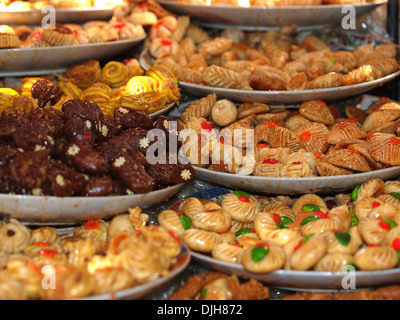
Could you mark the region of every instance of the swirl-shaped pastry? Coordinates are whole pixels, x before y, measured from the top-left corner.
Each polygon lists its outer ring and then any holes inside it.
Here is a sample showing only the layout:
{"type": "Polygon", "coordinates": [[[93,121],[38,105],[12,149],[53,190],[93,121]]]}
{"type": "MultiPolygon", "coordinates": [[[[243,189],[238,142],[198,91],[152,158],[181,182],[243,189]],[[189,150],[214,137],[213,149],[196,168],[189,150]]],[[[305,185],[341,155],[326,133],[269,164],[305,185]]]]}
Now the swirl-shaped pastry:
{"type": "Polygon", "coordinates": [[[322,257],[315,266],[314,269],[315,271],[328,272],[343,272],[343,268],[353,263],[353,257],[351,254],[341,253],[336,252],[334,253],[329,253],[322,257]]]}
{"type": "Polygon", "coordinates": [[[125,91],[127,95],[133,95],[145,92],[153,91],[154,90],[158,90],[158,84],[155,78],[148,76],[135,76],[135,77],[130,78],[125,87],[125,91]]]}
{"type": "Polygon", "coordinates": [[[246,223],[252,222],[256,214],[262,210],[262,206],[258,199],[254,196],[241,192],[237,192],[226,195],[223,199],[221,203],[222,208],[231,216],[233,220],[246,223]]]}
{"type": "Polygon", "coordinates": [[[31,233],[29,228],[22,224],[16,219],[7,219],[0,224],[0,252],[15,253],[21,251],[29,242],[31,237],[31,233]]]}
{"type": "Polygon", "coordinates": [[[357,268],[364,271],[384,270],[394,268],[398,263],[398,256],[396,251],[390,246],[367,246],[357,251],[354,256],[354,263],[357,268]]]}
{"type": "Polygon", "coordinates": [[[123,63],[116,61],[110,61],[102,68],[101,75],[102,80],[108,85],[112,88],[117,88],[122,86],[125,85],[128,79],[128,69],[123,63]]]}
{"type": "Polygon", "coordinates": [[[246,249],[245,249],[242,255],[242,264],[245,269],[251,272],[260,273],[269,273],[279,269],[283,267],[286,260],[286,256],[284,251],[282,247],[272,241],[264,241],[259,243],[246,249]]]}
{"type": "Polygon", "coordinates": [[[214,247],[216,245],[222,242],[221,236],[218,233],[202,229],[189,228],[191,229],[187,229],[181,237],[182,241],[192,250],[201,252],[206,253],[210,253],[214,247]]]}
{"type": "Polygon", "coordinates": [[[307,194],[298,198],[294,203],[292,209],[295,215],[297,216],[300,212],[304,211],[308,211],[309,210],[304,210],[304,206],[310,207],[313,206],[317,207],[314,209],[321,211],[328,211],[327,206],[324,200],[319,196],[315,194],[307,194]]]}
{"type": "Polygon", "coordinates": [[[292,269],[297,270],[308,270],[314,267],[323,256],[327,253],[328,249],[328,243],[325,236],[319,234],[315,235],[311,234],[298,241],[298,245],[294,249],[292,254],[290,257],[290,265],[292,269]]]}

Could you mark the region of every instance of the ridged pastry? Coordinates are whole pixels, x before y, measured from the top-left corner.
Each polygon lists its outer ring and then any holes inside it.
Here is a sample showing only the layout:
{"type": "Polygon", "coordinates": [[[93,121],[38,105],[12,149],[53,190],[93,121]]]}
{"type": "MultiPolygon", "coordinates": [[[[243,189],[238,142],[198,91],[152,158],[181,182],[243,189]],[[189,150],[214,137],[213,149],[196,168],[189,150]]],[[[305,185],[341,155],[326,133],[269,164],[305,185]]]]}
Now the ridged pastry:
{"type": "Polygon", "coordinates": [[[232,40],[222,37],[216,37],[211,40],[208,40],[200,44],[199,52],[206,58],[219,55],[226,51],[230,50],[232,46],[233,42],[232,40]]]}
{"type": "Polygon", "coordinates": [[[310,177],[314,176],[313,172],[309,166],[306,162],[294,162],[290,163],[284,163],[280,171],[280,176],[282,177],[295,178],[306,177],[310,177]]]}
{"type": "Polygon", "coordinates": [[[326,231],[324,233],[329,244],[328,253],[340,253],[353,255],[359,249],[363,242],[363,241],[359,234],[357,227],[351,227],[348,231],[340,230],[326,231]]]}
{"type": "Polygon", "coordinates": [[[79,236],[83,238],[87,238],[87,237],[91,238],[95,240],[99,239],[104,241],[108,238],[108,234],[107,232],[109,223],[105,221],[100,219],[101,220],[89,220],[83,225],[79,227],[74,230],[74,235],[79,236]]]}
{"type": "Polygon", "coordinates": [[[45,226],[32,230],[30,240],[31,243],[42,242],[44,242],[55,243],[57,239],[57,229],[53,227],[45,226]]]}
{"type": "MultiPolygon", "coordinates": [[[[369,150],[372,158],[376,161],[385,164],[385,165],[396,166],[400,164],[400,150],[399,139],[393,136],[388,135],[384,136],[386,134],[382,134],[382,141],[378,144],[372,144],[369,150]]],[[[376,136],[376,133],[372,134],[376,136]]]]}
{"type": "Polygon", "coordinates": [[[344,77],[341,73],[329,72],[329,73],[319,76],[314,79],[307,82],[305,86],[305,90],[330,88],[339,87],[346,84],[344,82],[344,77]]]}
{"type": "Polygon", "coordinates": [[[199,213],[204,211],[205,209],[201,201],[197,198],[193,197],[189,197],[184,200],[179,204],[178,211],[181,211],[192,219],[196,216],[195,215],[199,213]]]}
{"type": "Polygon", "coordinates": [[[332,208],[329,212],[329,217],[332,218],[336,219],[342,222],[345,230],[349,229],[351,226],[351,222],[352,224],[351,218],[349,214],[349,207],[346,205],[339,205],[341,206],[336,206],[332,208]]]}
{"type": "Polygon", "coordinates": [[[106,27],[106,28],[101,29],[96,32],[91,36],[90,35],[89,42],[92,43],[101,43],[119,40],[119,36],[117,30],[113,28],[106,27]]]}
{"type": "Polygon", "coordinates": [[[234,243],[233,244],[225,243],[220,243],[215,246],[212,250],[211,254],[214,259],[231,263],[235,263],[240,264],[241,262],[241,255],[243,254],[243,250],[244,250],[241,246],[234,243]]]}
{"type": "Polygon", "coordinates": [[[324,212],[328,210],[325,201],[319,196],[315,194],[307,194],[300,196],[294,203],[292,207],[293,212],[296,216],[301,212],[303,211],[303,207],[307,205],[313,205],[319,208],[320,211],[324,211],[324,212]]]}
{"type": "Polygon", "coordinates": [[[250,86],[243,79],[239,74],[231,70],[226,69],[215,65],[210,65],[203,71],[202,76],[203,81],[208,85],[215,87],[219,87],[223,88],[245,90],[252,90],[250,86]]]}
{"type": "Polygon", "coordinates": [[[282,247],[272,241],[264,241],[259,243],[244,250],[242,257],[242,264],[245,269],[251,272],[258,273],[269,273],[281,268],[282,268],[286,261],[286,257],[282,247]]]}
{"type": "Polygon", "coordinates": [[[97,82],[99,77],[101,73],[101,69],[100,64],[97,60],[90,60],[83,62],[68,68],[66,72],[67,77],[72,78],[74,83],[80,88],[83,89],[87,88],[97,82]]]}
{"type": "Polygon", "coordinates": [[[201,252],[206,253],[211,253],[212,249],[218,244],[222,242],[222,240],[219,234],[215,232],[201,229],[192,228],[185,231],[181,238],[184,243],[192,250],[201,252]]]}
{"type": "Polygon", "coordinates": [[[323,256],[327,253],[328,249],[328,243],[324,235],[320,235],[311,235],[310,237],[302,238],[301,240],[297,240],[298,242],[297,246],[295,247],[291,256],[289,257],[290,261],[290,267],[295,270],[308,270],[314,267],[323,256]]]}
{"type": "Polygon", "coordinates": [[[327,142],[332,145],[334,145],[342,141],[344,141],[354,139],[363,139],[367,137],[367,132],[356,124],[346,123],[340,123],[338,124],[333,126],[327,136],[327,142]]]}
{"type": "Polygon", "coordinates": [[[127,232],[128,233],[134,233],[136,230],[133,226],[130,219],[128,214],[121,214],[116,216],[110,221],[109,226],[107,231],[108,235],[108,238],[112,238],[118,235],[119,234],[127,232]]]}
{"type": "Polygon", "coordinates": [[[231,216],[233,220],[246,223],[252,222],[254,217],[257,213],[261,211],[262,206],[258,199],[250,194],[248,197],[244,196],[239,196],[234,193],[226,195],[223,199],[221,203],[222,208],[231,216]]]}
{"type": "Polygon", "coordinates": [[[179,42],[183,39],[190,24],[190,17],[188,16],[178,16],[177,20],[177,24],[176,28],[172,33],[170,37],[170,39],[174,41],[179,42]]]}
{"type": "Polygon", "coordinates": [[[185,228],[178,214],[173,210],[163,210],[158,214],[157,219],[159,225],[162,226],[168,230],[175,232],[178,236],[183,236],[181,235],[185,232],[185,228]]]}
{"type": "Polygon", "coordinates": [[[147,26],[157,24],[158,20],[157,16],[152,12],[148,11],[143,11],[145,12],[132,12],[130,16],[129,15],[129,20],[132,24],[137,25],[147,26]]]}
{"type": "Polygon", "coordinates": [[[217,100],[217,95],[214,93],[212,93],[198,100],[197,100],[188,106],[184,109],[181,115],[181,118],[184,123],[188,122],[190,118],[194,117],[199,118],[207,118],[211,111],[213,105],[217,100]]]}
{"type": "Polygon", "coordinates": [[[168,256],[172,259],[180,255],[181,250],[181,245],[180,241],[177,241],[176,237],[172,236],[168,231],[168,230],[163,227],[155,225],[144,226],[144,227],[140,229],[143,236],[147,243],[148,243],[162,251],[168,256]]]}
{"type": "Polygon", "coordinates": [[[304,149],[304,145],[302,141],[298,135],[292,131],[288,129],[277,126],[273,126],[268,132],[266,138],[266,142],[273,147],[279,147],[290,148],[294,152],[295,152],[301,149],[304,149]]]}
{"type": "Polygon", "coordinates": [[[17,35],[4,33],[0,33],[0,49],[5,49],[20,48],[21,44],[20,45],[20,40],[17,35]]]}
{"type": "Polygon", "coordinates": [[[334,229],[339,230],[344,230],[344,224],[340,221],[338,219],[330,218],[320,218],[322,219],[317,219],[309,222],[303,225],[300,229],[301,234],[304,236],[317,233],[322,233],[325,231],[334,229]]]}
{"type": "Polygon", "coordinates": [[[131,288],[135,285],[134,279],[131,275],[127,270],[115,269],[109,269],[107,270],[101,270],[95,273],[94,274],[95,285],[94,292],[95,295],[98,295],[116,292],[126,289],[131,288]]]}
{"type": "Polygon", "coordinates": [[[3,221],[0,225],[0,252],[13,253],[21,251],[29,242],[31,236],[30,229],[15,219],[11,219],[3,221]]]}
{"type": "Polygon", "coordinates": [[[220,233],[226,232],[230,229],[232,220],[230,215],[221,209],[219,210],[204,211],[196,214],[192,220],[193,226],[197,228],[211,230],[220,233]]]}
{"type": "Polygon", "coordinates": [[[334,119],[332,114],[329,108],[325,102],[323,101],[318,100],[315,100],[311,101],[303,102],[299,107],[299,113],[308,119],[312,121],[318,122],[322,123],[326,125],[333,125],[334,123],[334,119]]]}
{"type": "Polygon", "coordinates": [[[382,222],[384,221],[374,218],[361,219],[358,225],[358,229],[361,236],[364,242],[368,244],[381,244],[385,240],[389,230],[383,227],[382,222]]]}
{"type": "Polygon", "coordinates": [[[43,29],[42,33],[44,40],[53,46],[63,46],[72,45],[75,37],[73,32],[69,28],[59,24],[56,24],[55,29],[49,28],[47,28],[43,29]]]}
{"type": "Polygon", "coordinates": [[[365,159],[357,152],[350,150],[345,149],[341,150],[338,150],[330,153],[323,159],[333,165],[352,170],[361,172],[365,172],[372,171],[371,167],[365,159]]]}
{"type": "MultiPolygon", "coordinates": [[[[166,56],[179,54],[180,50],[180,46],[178,42],[167,39],[162,38],[158,38],[154,40],[153,40],[150,46],[149,51],[152,56],[158,59],[166,56]]],[[[167,65],[167,66],[179,79],[179,76],[177,72],[176,72],[167,65]]]]}
{"type": "Polygon", "coordinates": [[[347,266],[352,265],[353,261],[353,256],[350,254],[335,252],[333,253],[329,253],[322,257],[315,266],[314,269],[315,271],[326,272],[343,272],[343,268],[347,266]]]}
{"type": "Polygon", "coordinates": [[[363,129],[364,130],[368,132],[372,130],[382,124],[392,121],[397,120],[400,116],[400,109],[387,109],[381,108],[368,115],[364,122],[362,127],[363,129]]]}
{"type": "MultiPolygon", "coordinates": [[[[313,123],[299,124],[291,123],[296,127],[293,131],[298,134],[303,142],[305,150],[310,152],[317,153],[325,153],[329,147],[327,139],[330,131],[328,129],[324,124],[316,122],[311,122],[313,123]]],[[[295,118],[302,117],[300,116],[295,118]]]]}
{"type": "Polygon", "coordinates": [[[396,251],[392,247],[388,246],[368,246],[357,251],[354,256],[354,263],[357,268],[363,271],[384,270],[394,268],[398,263],[398,256],[396,251]]]}

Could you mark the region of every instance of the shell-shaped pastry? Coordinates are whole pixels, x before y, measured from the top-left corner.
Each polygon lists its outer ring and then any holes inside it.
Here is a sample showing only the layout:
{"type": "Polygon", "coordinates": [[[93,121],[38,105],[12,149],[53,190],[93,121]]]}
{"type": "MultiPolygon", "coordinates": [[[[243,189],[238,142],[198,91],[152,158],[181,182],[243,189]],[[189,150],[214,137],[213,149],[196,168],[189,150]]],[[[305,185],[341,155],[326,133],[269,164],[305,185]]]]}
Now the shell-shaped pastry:
{"type": "Polygon", "coordinates": [[[397,118],[395,121],[391,121],[386,123],[383,123],[379,125],[367,133],[369,134],[374,132],[378,132],[385,133],[394,134],[399,127],[399,123],[397,118]]]}
{"type": "Polygon", "coordinates": [[[286,126],[291,130],[295,132],[298,132],[295,130],[301,126],[313,123],[305,117],[299,114],[289,117],[285,122],[286,126]]]}
{"type": "MultiPolygon", "coordinates": [[[[400,140],[393,136],[387,137],[391,135],[379,133],[381,135],[385,135],[380,143],[374,145],[370,139],[372,145],[369,150],[371,156],[375,161],[380,162],[386,165],[396,166],[400,164],[400,140]]],[[[373,133],[373,136],[376,137],[377,133],[373,133]]]]}
{"type": "Polygon", "coordinates": [[[201,212],[195,215],[193,219],[192,218],[192,223],[193,227],[211,230],[220,233],[228,231],[230,229],[232,220],[230,215],[226,211],[219,209],[221,210],[214,210],[201,212]]]}
{"type": "Polygon", "coordinates": [[[276,126],[269,129],[266,138],[266,142],[273,147],[279,147],[290,148],[294,152],[298,151],[305,148],[303,142],[297,134],[290,130],[279,126],[276,126]]]}
{"type": "Polygon", "coordinates": [[[31,235],[30,229],[15,219],[4,220],[0,225],[0,252],[15,253],[20,251],[29,243],[31,235]]]}
{"type": "Polygon", "coordinates": [[[236,263],[240,264],[241,262],[241,256],[244,250],[241,246],[236,244],[220,243],[215,246],[212,250],[211,254],[213,258],[223,261],[231,263],[236,263]]]}
{"type": "Polygon", "coordinates": [[[324,232],[324,233],[329,244],[328,253],[337,253],[354,254],[360,247],[363,242],[361,238],[357,227],[352,227],[347,231],[343,231],[339,230],[329,231],[324,232]]]}
{"type": "Polygon", "coordinates": [[[354,256],[354,263],[357,268],[364,271],[384,270],[393,268],[397,266],[398,262],[398,256],[396,251],[392,247],[388,246],[368,246],[357,251],[354,256]]]}
{"type": "Polygon", "coordinates": [[[269,213],[273,214],[274,213],[278,214],[280,216],[284,216],[290,218],[293,222],[296,218],[296,216],[292,209],[292,208],[287,205],[271,202],[273,203],[268,203],[264,205],[263,204],[263,208],[261,212],[269,213]]]}
{"type": "Polygon", "coordinates": [[[317,153],[325,153],[328,148],[328,143],[327,139],[329,132],[328,128],[324,124],[316,122],[312,122],[312,123],[301,125],[297,127],[295,131],[300,137],[303,142],[306,151],[317,153]]]}
{"type": "Polygon", "coordinates": [[[333,252],[335,253],[329,253],[322,257],[320,261],[315,265],[314,269],[315,271],[328,272],[343,272],[343,268],[353,263],[353,256],[350,254],[343,253],[337,252],[333,252]]]}
{"type": "Polygon", "coordinates": [[[212,93],[208,95],[198,100],[197,100],[185,108],[182,113],[181,116],[182,121],[186,123],[188,122],[190,118],[194,117],[199,118],[207,118],[211,111],[213,105],[217,100],[217,95],[214,93],[212,93]]]}
{"type": "Polygon", "coordinates": [[[364,219],[359,222],[358,227],[359,232],[364,242],[368,244],[380,244],[385,240],[387,235],[389,231],[386,228],[382,227],[382,221],[377,219],[371,218],[369,219],[364,219]]]}
{"type": "Polygon", "coordinates": [[[242,78],[240,74],[234,71],[221,67],[214,65],[210,65],[203,71],[202,76],[203,81],[210,86],[215,87],[244,90],[252,90],[248,83],[242,78]]]}
{"type": "Polygon", "coordinates": [[[369,145],[365,143],[354,143],[356,144],[352,144],[348,145],[347,149],[353,151],[357,152],[363,157],[364,157],[371,167],[372,169],[377,170],[384,169],[385,165],[374,160],[370,154],[369,149],[369,145]]]}
{"type": "Polygon", "coordinates": [[[354,173],[350,170],[345,169],[331,164],[327,162],[322,160],[322,161],[318,159],[316,162],[316,169],[319,175],[322,176],[330,176],[345,175],[349,175],[354,173]]]}
{"type": "Polygon", "coordinates": [[[32,230],[31,234],[30,243],[44,242],[55,243],[57,239],[58,241],[57,233],[57,229],[53,227],[45,226],[32,230]]]}
{"type": "Polygon", "coordinates": [[[210,253],[214,246],[222,242],[221,236],[218,233],[211,231],[200,229],[190,228],[192,229],[187,229],[181,237],[182,241],[191,249],[195,251],[206,253],[210,253]]]}
{"type": "Polygon", "coordinates": [[[361,220],[367,218],[369,214],[372,210],[375,207],[379,206],[383,203],[380,199],[376,198],[365,198],[357,201],[354,207],[354,211],[358,219],[361,220]]]}
{"type": "Polygon", "coordinates": [[[177,241],[176,238],[171,235],[166,228],[161,226],[151,225],[145,227],[141,229],[141,232],[144,237],[146,242],[157,248],[161,250],[167,255],[172,258],[176,257],[180,254],[181,250],[181,245],[180,241],[177,241]]]}
{"type": "Polygon", "coordinates": [[[326,125],[333,125],[334,123],[334,118],[329,108],[325,102],[323,101],[318,100],[314,100],[312,101],[307,101],[302,103],[299,107],[299,113],[308,119],[312,121],[314,121],[325,124],[326,125]]]}
{"type": "Polygon", "coordinates": [[[178,211],[180,211],[187,215],[189,218],[193,219],[195,216],[197,214],[204,211],[205,210],[203,205],[201,201],[197,198],[193,197],[188,197],[179,204],[178,211]]]}
{"type": "Polygon", "coordinates": [[[216,202],[212,200],[208,199],[200,199],[200,202],[203,204],[205,211],[212,210],[222,209],[221,208],[221,206],[216,202]]]}
{"type": "Polygon", "coordinates": [[[319,219],[311,221],[307,223],[300,228],[300,231],[303,236],[306,236],[310,234],[319,233],[334,229],[340,230],[344,230],[344,224],[340,221],[337,219],[332,218],[328,218],[326,219],[319,219]]]}
{"type": "Polygon", "coordinates": [[[244,250],[242,257],[242,264],[245,269],[251,272],[260,273],[269,273],[282,268],[284,266],[286,259],[285,253],[282,247],[272,241],[264,241],[259,243],[244,250]]]}
{"type": "Polygon", "coordinates": [[[168,230],[170,230],[174,232],[179,236],[181,236],[185,231],[185,229],[178,214],[173,210],[162,210],[158,215],[157,220],[159,225],[162,226],[168,230]]]}
{"type": "Polygon", "coordinates": [[[398,109],[385,109],[381,108],[371,113],[365,120],[362,127],[366,132],[368,132],[374,129],[380,125],[384,123],[387,123],[395,120],[399,118],[400,118],[400,110],[398,109]]]}
{"type": "Polygon", "coordinates": [[[356,124],[348,123],[339,123],[333,127],[327,136],[327,142],[332,145],[335,145],[340,142],[343,141],[354,139],[363,139],[367,136],[367,132],[356,124]]]}
{"type": "Polygon", "coordinates": [[[249,223],[253,221],[255,215],[262,210],[262,206],[258,199],[255,196],[249,195],[249,198],[238,196],[234,193],[226,195],[223,199],[221,203],[222,208],[230,215],[233,220],[240,222],[249,223]]]}
{"type": "Polygon", "coordinates": [[[337,150],[332,152],[325,156],[324,160],[329,163],[333,165],[341,167],[347,169],[356,171],[365,172],[372,171],[371,167],[365,159],[357,152],[345,149],[337,150]]]}
{"type": "Polygon", "coordinates": [[[315,194],[307,194],[300,196],[294,203],[292,207],[293,212],[296,216],[301,212],[303,211],[303,206],[308,205],[314,205],[318,207],[320,211],[328,211],[327,206],[323,198],[315,194]]]}
{"type": "Polygon", "coordinates": [[[325,236],[321,235],[314,235],[307,239],[300,240],[298,246],[294,248],[292,255],[290,257],[290,265],[292,269],[297,270],[308,270],[313,268],[328,251],[328,243],[325,236]]]}

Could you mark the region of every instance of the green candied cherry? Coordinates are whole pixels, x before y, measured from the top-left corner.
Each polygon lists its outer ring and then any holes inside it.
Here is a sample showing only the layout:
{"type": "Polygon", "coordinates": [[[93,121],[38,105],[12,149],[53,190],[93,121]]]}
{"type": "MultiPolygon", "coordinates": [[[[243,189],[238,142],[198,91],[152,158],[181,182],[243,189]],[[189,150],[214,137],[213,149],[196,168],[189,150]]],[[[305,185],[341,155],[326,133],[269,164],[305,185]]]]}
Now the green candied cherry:
{"type": "Polygon", "coordinates": [[[189,229],[192,225],[192,221],[191,220],[187,215],[180,211],[177,212],[179,218],[182,223],[185,230],[189,229]]]}
{"type": "Polygon", "coordinates": [[[276,225],[278,229],[287,229],[289,224],[293,223],[292,219],[288,218],[290,217],[282,216],[278,215],[280,214],[274,213],[273,216],[273,220],[274,220],[276,225]]]}
{"type": "Polygon", "coordinates": [[[303,226],[312,221],[316,220],[321,219],[318,215],[311,215],[313,216],[309,216],[304,219],[303,220],[300,224],[302,225],[300,226],[303,226]]]}
{"type": "Polygon", "coordinates": [[[251,257],[254,262],[258,262],[262,260],[269,252],[269,247],[268,243],[262,242],[259,243],[255,245],[255,246],[251,251],[251,257]]]}
{"type": "Polygon", "coordinates": [[[356,215],[355,212],[349,212],[349,215],[351,219],[351,227],[356,226],[359,224],[359,220],[356,215]]]}
{"type": "Polygon", "coordinates": [[[235,192],[234,190],[234,194],[238,197],[241,202],[248,202],[250,201],[249,198],[250,197],[249,194],[243,191],[236,190],[235,192]]]}
{"type": "Polygon", "coordinates": [[[303,205],[302,210],[302,211],[311,212],[320,211],[320,209],[317,205],[311,204],[305,204],[307,205],[303,205]]]}
{"type": "Polygon", "coordinates": [[[334,230],[336,229],[332,230],[336,238],[339,242],[341,244],[344,246],[348,246],[348,245],[351,240],[351,236],[348,232],[341,230],[334,230]]]}
{"type": "Polygon", "coordinates": [[[239,230],[235,233],[236,238],[237,237],[238,237],[242,235],[251,233],[255,233],[255,229],[251,228],[243,228],[239,230]]]}
{"type": "Polygon", "coordinates": [[[350,200],[351,199],[353,201],[357,200],[358,195],[358,191],[359,191],[361,185],[357,185],[353,190],[351,194],[350,200]]]}
{"type": "Polygon", "coordinates": [[[400,193],[396,192],[392,192],[389,194],[398,199],[400,199],[400,193]]]}

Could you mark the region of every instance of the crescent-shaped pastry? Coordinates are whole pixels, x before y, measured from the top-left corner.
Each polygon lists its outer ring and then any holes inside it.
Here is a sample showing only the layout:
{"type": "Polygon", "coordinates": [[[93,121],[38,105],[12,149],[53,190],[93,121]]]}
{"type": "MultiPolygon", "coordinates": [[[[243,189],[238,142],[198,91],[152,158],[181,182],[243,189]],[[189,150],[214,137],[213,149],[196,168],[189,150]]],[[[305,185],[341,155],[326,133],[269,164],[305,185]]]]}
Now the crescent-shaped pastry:
{"type": "Polygon", "coordinates": [[[241,262],[241,257],[243,253],[244,250],[240,245],[233,243],[234,244],[222,243],[221,244],[217,244],[212,250],[211,254],[213,258],[223,261],[231,263],[235,263],[240,264],[241,262]]]}
{"type": "Polygon", "coordinates": [[[232,220],[230,215],[221,209],[219,210],[204,211],[195,215],[192,221],[193,227],[211,230],[220,233],[228,231],[230,229],[232,220]]]}
{"type": "Polygon", "coordinates": [[[192,250],[201,252],[206,253],[210,253],[214,247],[216,245],[222,242],[221,236],[216,232],[200,229],[191,228],[185,231],[181,238],[184,243],[192,250]]]}
{"type": "Polygon", "coordinates": [[[375,198],[363,198],[365,199],[357,200],[355,205],[354,207],[354,211],[358,219],[361,220],[365,218],[368,218],[368,216],[373,209],[380,206],[383,202],[381,199],[375,198]]]}
{"type": "Polygon", "coordinates": [[[290,257],[290,265],[292,269],[297,270],[307,270],[312,269],[327,252],[328,250],[328,243],[324,235],[312,235],[312,236],[301,239],[298,244],[294,249],[292,254],[290,257]]]}
{"type": "MultiPolygon", "coordinates": [[[[390,193],[386,193],[378,195],[377,198],[378,199],[382,202],[385,203],[390,204],[394,206],[399,210],[400,210],[400,199],[397,198],[390,194],[391,192],[390,193]]],[[[397,191],[396,193],[398,193],[397,191]]]]}
{"type": "Polygon", "coordinates": [[[314,269],[315,271],[328,272],[343,272],[343,268],[353,263],[353,256],[350,254],[336,252],[334,253],[329,253],[322,257],[320,261],[315,265],[314,269]]]}
{"type": "Polygon", "coordinates": [[[393,192],[395,192],[400,193],[400,181],[388,181],[384,182],[384,193],[389,194],[393,192]]]}
{"type": "Polygon", "coordinates": [[[233,220],[240,222],[249,223],[253,221],[255,215],[262,210],[262,206],[258,199],[254,196],[250,195],[238,195],[234,193],[226,195],[223,199],[221,203],[222,208],[230,215],[233,220]]]}
{"type": "Polygon", "coordinates": [[[399,212],[398,208],[394,205],[387,203],[382,203],[382,204],[378,206],[373,208],[370,212],[367,217],[369,218],[386,219],[390,219],[395,217],[399,212]]]}
{"type": "Polygon", "coordinates": [[[349,214],[349,207],[346,205],[342,205],[331,209],[329,212],[329,217],[335,219],[339,220],[342,224],[343,222],[344,229],[347,230],[351,225],[351,218],[349,214]]]}
{"type": "Polygon", "coordinates": [[[307,223],[303,225],[300,229],[301,234],[304,236],[311,235],[309,234],[321,233],[325,231],[334,229],[339,230],[344,230],[344,226],[342,222],[337,219],[331,218],[323,218],[315,220],[314,220],[307,223]]]}
{"type": "Polygon", "coordinates": [[[185,232],[185,228],[178,214],[173,210],[162,210],[158,215],[157,220],[159,225],[162,226],[168,230],[170,230],[174,232],[179,236],[180,236],[185,232]]]}
{"type": "Polygon", "coordinates": [[[11,219],[5,220],[0,224],[0,252],[15,253],[21,251],[29,242],[31,237],[31,233],[29,228],[22,224],[16,219],[11,219]]]}
{"type": "Polygon", "coordinates": [[[304,206],[308,206],[312,205],[317,207],[317,210],[322,211],[328,211],[327,205],[326,204],[324,200],[319,196],[315,194],[306,194],[301,196],[293,203],[292,209],[293,211],[296,216],[301,212],[303,211],[307,211],[303,209],[304,206]]]}
{"type": "Polygon", "coordinates": [[[390,228],[390,226],[388,231],[385,224],[384,225],[382,220],[377,219],[373,218],[368,218],[359,221],[358,228],[359,232],[364,242],[368,244],[381,244],[385,240],[390,228]]]}
{"type": "Polygon", "coordinates": [[[273,203],[270,203],[264,204],[263,208],[261,212],[269,213],[273,214],[275,213],[279,215],[280,216],[284,216],[290,218],[293,222],[296,218],[296,215],[291,208],[287,205],[271,202],[273,203]]]}
{"type": "Polygon", "coordinates": [[[396,251],[390,246],[368,246],[357,251],[354,256],[354,263],[357,268],[361,270],[366,271],[384,270],[393,268],[398,265],[398,256],[396,251]]]}
{"type": "Polygon", "coordinates": [[[272,241],[264,241],[259,243],[244,250],[242,257],[242,264],[245,269],[251,272],[260,273],[269,273],[282,268],[284,266],[286,259],[285,253],[282,247],[272,241]]]}
{"type": "Polygon", "coordinates": [[[201,212],[205,211],[205,209],[202,203],[198,198],[192,197],[188,197],[179,204],[178,211],[180,211],[187,215],[187,216],[192,219],[196,216],[195,215],[201,212]]]}

